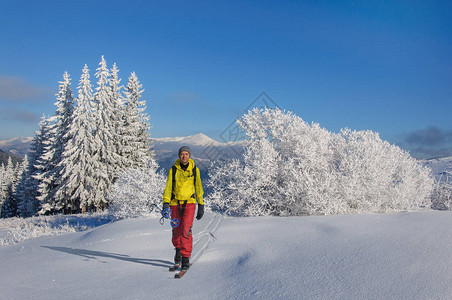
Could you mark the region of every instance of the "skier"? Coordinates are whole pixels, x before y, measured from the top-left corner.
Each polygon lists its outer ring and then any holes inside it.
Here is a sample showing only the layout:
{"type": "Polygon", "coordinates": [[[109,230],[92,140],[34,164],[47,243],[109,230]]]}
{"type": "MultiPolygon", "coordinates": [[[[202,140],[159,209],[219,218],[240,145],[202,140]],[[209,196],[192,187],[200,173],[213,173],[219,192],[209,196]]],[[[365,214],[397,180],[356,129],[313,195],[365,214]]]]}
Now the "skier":
{"type": "Polygon", "coordinates": [[[177,218],[179,221],[179,225],[173,229],[172,236],[172,242],[176,251],[174,259],[176,269],[180,264],[182,270],[185,271],[189,268],[189,259],[191,255],[193,242],[192,229],[196,207],[196,203],[198,203],[198,210],[196,218],[199,221],[203,216],[204,212],[203,191],[199,169],[195,166],[194,162],[191,158],[191,151],[188,146],[184,146],[179,149],[179,158],[173,167],[169,170],[165,189],[163,195],[163,212],[169,208],[171,211],[171,218],[177,218]]]}

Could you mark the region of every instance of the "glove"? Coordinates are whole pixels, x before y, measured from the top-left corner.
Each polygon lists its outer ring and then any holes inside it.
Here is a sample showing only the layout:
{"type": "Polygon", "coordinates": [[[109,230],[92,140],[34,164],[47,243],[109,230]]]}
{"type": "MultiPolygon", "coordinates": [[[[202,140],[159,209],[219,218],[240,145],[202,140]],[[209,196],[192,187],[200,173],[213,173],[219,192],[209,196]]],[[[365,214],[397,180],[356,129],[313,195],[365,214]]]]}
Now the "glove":
{"type": "Polygon", "coordinates": [[[169,218],[170,213],[169,204],[170,203],[163,203],[162,214],[163,217],[168,218],[169,218]]]}
{"type": "Polygon", "coordinates": [[[198,210],[197,214],[196,219],[199,220],[203,217],[204,211],[204,205],[198,204],[198,210]]]}

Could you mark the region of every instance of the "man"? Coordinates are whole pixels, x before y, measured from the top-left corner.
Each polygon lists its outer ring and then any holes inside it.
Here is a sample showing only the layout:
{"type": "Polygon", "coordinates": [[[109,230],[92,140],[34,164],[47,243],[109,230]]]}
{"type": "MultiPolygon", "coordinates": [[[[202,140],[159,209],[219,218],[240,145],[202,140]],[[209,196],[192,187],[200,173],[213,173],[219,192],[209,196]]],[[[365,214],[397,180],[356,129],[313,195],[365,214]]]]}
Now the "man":
{"type": "Polygon", "coordinates": [[[199,169],[195,166],[194,161],[190,158],[191,154],[191,150],[188,146],[184,146],[179,149],[179,158],[173,167],[169,170],[166,185],[163,196],[163,210],[171,208],[171,218],[177,218],[179,221],[179,225],[173,229],[172,242],[176,250],[174,259],[175,265],[181,265],[181,270],[187,270],[189,267],[189,257],[191,256],[193,241],[192,228],[196,207],[196,203],[198,203],[197,221],[201,219],[204,213],[203,191],[199,169]]]}

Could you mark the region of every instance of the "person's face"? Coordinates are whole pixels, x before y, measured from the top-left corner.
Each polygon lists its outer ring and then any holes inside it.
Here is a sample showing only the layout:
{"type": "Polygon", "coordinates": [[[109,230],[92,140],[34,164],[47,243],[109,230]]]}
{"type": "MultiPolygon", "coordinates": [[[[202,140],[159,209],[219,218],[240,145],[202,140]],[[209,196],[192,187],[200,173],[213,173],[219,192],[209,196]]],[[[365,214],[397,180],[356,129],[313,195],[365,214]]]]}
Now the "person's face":
{"type": "Polygon", "coordinates": [[[188,162],[190,158],[190,156],[189,152],[185,151],[182,151],[179,155],[180,160],[181,164],[186,165],[188,162]]]}

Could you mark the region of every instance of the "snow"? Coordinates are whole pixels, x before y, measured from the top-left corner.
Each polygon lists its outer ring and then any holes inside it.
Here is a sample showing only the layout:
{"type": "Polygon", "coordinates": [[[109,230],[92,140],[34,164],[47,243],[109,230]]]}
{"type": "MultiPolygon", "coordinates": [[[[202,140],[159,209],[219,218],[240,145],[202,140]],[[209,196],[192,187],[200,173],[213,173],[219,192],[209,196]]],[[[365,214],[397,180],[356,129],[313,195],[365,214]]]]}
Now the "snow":
{"type": "Polygon", "coordinates": [[[186,145],[190,147],[192,152],[192,157],[195,161],[203,177],[207,176],[208,169],[211,163],[217,159],[222,158],[235,158],[240,156],[243,152],[244,142],[242,141],[223,143],[218,142],[201,133],[199,133],[194,135],[182,137],[151,138],[152,148],[155,154],[155,158],[159,164],[161,168],[167,171],[174,163],[174,162],[178,157],[178,149],[182,146],[186,145]]]}
{"type": "Polygon", "coordinates": [[[431,168],[433,176],[438,180],[445,181],[449,180],[449,182],[452,181],[452,157],[444,157],[442,158],[437,158],[425,160],[422,160],[423,165],[427,166],[427,167],[431,168]]]}
{"type": "Polygon", "coordinates": [[[87,230],[116,220],[116,219],[112,214],[106,213],[93,213],[95,214],[59,215],[41,216],[25,218],[14,217],[10,218],[0,219],[0,246],[12,245],[28,239],[44,236],[52,236],[59,235],[70,232],[75,232],[87,230]]]}
{"type": "Polygon", "coordinates": [[[157,138],[153,138],[156,142],[177,143],[183,144],[200,145],[204,146],[211,144],[218,145],[222,143],[220,143],[202,133],[198,133],[198,134],[182,137],[171,137],[157,138]]]}
{"type": "Polygon", "coordinates": [[[0,148],[4,151],[9,152],[15,155],[23,157],[26,153],[28,153],[33,137],[16,137],[6,140],[0,140],[0,148]]]}
{"type": "Polygon", "coordinates": [[[153,298],[212,299],[396,299],[444,299],[452,297],[452,259],[450,252],[452,244],[452,211],[422,211],[390,214],[372,214],[300,217],[254,217],[246,218],[224,217],[208,212],[202,220],[194,222],[195,243],[192,260],[194,264],[184,278],[176,280],[168,270],[174,255],[170,240],[171,230],[167,222],[161,227],[157,218],[129,219],[107,224],[87,231],[27,240],[15,245],[0,248],[2,267],[0,274],[0,299],[149,299],[153,298]]]}

